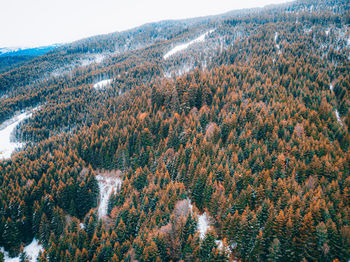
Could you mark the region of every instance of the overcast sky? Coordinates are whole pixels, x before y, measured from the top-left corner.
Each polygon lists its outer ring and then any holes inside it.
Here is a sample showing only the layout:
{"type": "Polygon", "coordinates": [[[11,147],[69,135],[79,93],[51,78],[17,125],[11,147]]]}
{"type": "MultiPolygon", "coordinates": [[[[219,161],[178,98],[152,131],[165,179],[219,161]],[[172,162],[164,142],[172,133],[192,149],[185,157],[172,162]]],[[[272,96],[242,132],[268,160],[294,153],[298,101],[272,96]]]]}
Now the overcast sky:
{"type": "Polygon", "coordinates": [[[57,43],[69,42],[90,36],[124,30],[150,22],[154,22],[162,20],[186,18],[217,14],[236,9],[255,7],[261,7],[266,5],[287,2],[286,0],[175,0],[171,1],[163,0],[1,0],[0,5],[0,47],[9,46],[36,46],[57,43]]]}

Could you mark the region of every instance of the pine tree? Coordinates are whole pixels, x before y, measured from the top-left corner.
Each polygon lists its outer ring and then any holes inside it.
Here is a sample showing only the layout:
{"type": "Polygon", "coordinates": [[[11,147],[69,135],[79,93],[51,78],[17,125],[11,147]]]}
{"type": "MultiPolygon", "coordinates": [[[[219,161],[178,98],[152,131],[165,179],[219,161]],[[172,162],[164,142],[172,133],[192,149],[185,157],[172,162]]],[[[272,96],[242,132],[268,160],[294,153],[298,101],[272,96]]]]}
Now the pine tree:
{"type": "Polygon", "coordinates": [[[128,237],[127,232],[126,226],[123,221],[122,219],[121,219],[115,231],[116,235],[117,235],[117,239],[116,240],[120,243],[122,243],[126,241],[128,237]]]}
{"type": "Polygon", "coordinates": [[[5,250],[8,250],[10,256],[14,256],[18,254],[20,246],[20,240],[19,231],[17,227],[15,222],[14,222],[9,218],[8,218],[4,227],[4,231],[2,236],[5,250]]]}
{"type": "Polygon", "coordinates": [[[210,232],[207,232],[201,244],[200,249],[200,260],[203,261],[211,261],[211,258],[215,255],[211,252],[216,249],[215,237],[213,232],[209,231],[210,232]]]}
{"type": "Polygon", "coordinates": [[[269,249],[269,261],[282,261],[283,257],[282,255],[282,251],[280,245],[280,241],[276,238],[275,238],[272,243],[269,249]]]}

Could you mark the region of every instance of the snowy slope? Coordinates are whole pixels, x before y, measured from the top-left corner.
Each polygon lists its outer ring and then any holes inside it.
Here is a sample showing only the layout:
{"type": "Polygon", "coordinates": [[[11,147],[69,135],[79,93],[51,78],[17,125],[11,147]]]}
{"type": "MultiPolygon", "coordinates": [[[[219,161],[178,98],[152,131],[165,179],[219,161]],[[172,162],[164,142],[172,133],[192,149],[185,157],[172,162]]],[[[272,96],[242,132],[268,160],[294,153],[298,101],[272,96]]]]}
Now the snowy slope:
{"type": "MultiPolygon", "coordinates": [[[[340,115],[337,109],[335,109],[335,113],[338,123],[342,126],[343,126],[342,119],[341,121],[340,115]]],[[[332,92],[333,92],[334,87],[332,86],[334,85],[330,84],[330,87],[329,87],[332,92]]]]}
{"type": "Polygon", "coordinates": [[[204,239],[206,233],[210,227],[209,221],[207,215],[205,211],[202,215],[198,216],[198,230],[200,234],[200,238],[203,239],[204,239]]]}
{"type": "Polygon", "coordinates": [[[8,53],[16,52],[23,49],[27,49],[27,47],[2,47],[4,48],[0,48],[0,55],[2,55],[8,53]]]}
{"type": "Polygon", "coordinates": [[[20,122],[32,116],[32,112],[36,110],[38,108],[35,108],[35,109],[22,113],[4,122],[0,127],[0,160],[10,158],[12,153],[18,148],[22,147],[24,144],[20,142],[15,142],[12,140],[12,136],[13,132],[20,122]]]}
{"type": "Polygon", "coordinates": [[[93,86],[96,90],[101,89],[111,84],[112,80],[113,79],[106,79],[108,80],[103,80],[98,82],[93,85],[95,86],[93,86]]]}
{"type": "MultiPolygon", "coordinates": [[[[34,238],[32,242],[29,245],[25,246],[23,250],[30,262],[36,262],[39,255],[40,251],[43,251],[43,248],[41,244],[34,238]]],[[[3,247],[0,248],[0,249],[4,254],[4,261],[7,262],[19,262],[20,260],[20,256],[12,258],[9,257],[7,252],[6,251],[5,252],[3,247]]]]}
{"type": "Polygon", "coordinates": [[[100,218],[107,215],[108,205],[108,201],[110,196],[112,192],[115,192],[120,189],[122,181],[119,177],[114,177],[98,175],[97,174],[96,179],[97,179],[100,192],[100,197],[98,211],[98,215],[100,218]]]}
{"type": "Polygon", "coordinates": [[[165,60],[172,56],[173,55],[186,49],[191,45],[193,45],[193,44],[205,41],[206,36],[210,33],[214,31],[215,30],[211,30],[201,35],[195,39],[187,43],[181,44],[177,46],[176,46],[166,53],[163,57],[165,60]]]}
{"type": "Polygon", "coordinates": [[[24,56],[22,55],[37,56],[42,55],[55,48],[61,45],[59,44],[54,44],[54,45],[35,47],[4,47],[0,48],[0,57],[9,56],[24,56]]]}
{"type": "Polygon", "coordinates": [[[277,42],[278,36],[278,32],[275,32],[274,38],[276,49],[277,47],[278,53],[279,54],[281,54],[281,52],[279,44],[277,42]]]}
{"type": "Polygon", "coordinates": [[[342,127],[343,124],[338,111],[339,110],[335,109],[335,112],[337,120],[342,127]]]}

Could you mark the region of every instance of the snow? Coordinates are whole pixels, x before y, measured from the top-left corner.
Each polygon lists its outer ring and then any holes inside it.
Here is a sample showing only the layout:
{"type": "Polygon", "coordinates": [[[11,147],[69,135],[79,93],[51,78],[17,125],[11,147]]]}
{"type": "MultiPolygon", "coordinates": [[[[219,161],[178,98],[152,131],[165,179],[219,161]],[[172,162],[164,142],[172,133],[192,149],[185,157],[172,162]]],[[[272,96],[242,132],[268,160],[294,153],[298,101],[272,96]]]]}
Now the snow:
{"type": "Polygon", "coordinates": [[[304,33],[309,34],[312,32],[312,28],[305,28],[303,29],[304,33]]]}
{"type": "MultiPolygon", "coordinates": [[[[43,248],[41,244],[34,238],[32,242],[28,245],[24,247],[23,251],[27,256],[30,262],[36,262],[40,252],[41,251],[43,251],[43,248]]],[[[2,246],[0,249],[4,254],[4,261],[7,262],[18,262],[20,261],[20,257],[19,256],[17,257],[11,258],[8,256],[8,252],[4,251],[4,249],[2,246]]]]}
{"type": "Polygon", "coordinates": [[[222,240],[215,240],[215,242],[218,247],[218,249],[223,250],[224,249],[223,242],[222,240]]]}
{"type": "Polygon", "coordinates": [[[29,48],[27,47],[22,47],[19,46],[15,47],[6,47],[0,48],[0,54],[4,54],[7,53],[16,52],[20,50],[27,49],[29,48]]]}
{"type": "Polygon", "coordinates": [[[111,84],[112,80],[113,79],[106,79],[108,80],[103,80],[98,82],[93,85],[95,86],[93,86],[96,90],[101,89],[111,84]]]}
{"type": "MultiPolygon", "coordinates": [[[[228,256],[232,253],[231,252],[230,247],[226,245],[225,247],[223,241],[224,240],[215,240],[215,242],[219,250],[224,251],[226,252],[228,256]]],[[[231,249],[232,247],[234,250],[235,246],[236,245],[231,245],[231,249]]]]}
{"type": "MultiPolygon", "coordinates": [[[[198,217],[198,230],[200,234],[200,239],[202,240],[204,239],[206,234],[210,227],[210,223],[207,215],[205,211],[203,214],[198,217]]],[[[216,245],[217,245],[219,250],[228,252],[226,253],[228,254],[232,253],[231,252],[229,247],[225,246],[224,245],[222,240],[215,240],[216,245]]]]}
{"type": "Polygon", "coordinates": [[[327,36],[328,36],[330,32],[330,29],[329,29],[325,30],[326,37],[327,36]]]}
{"type": "Polygon", "coordinates": [[[206,212],[203,213],[203,214],[198,217],[198,230],[200,233],[200,238],[203,239],[204,239],[206,233],[210,227],[208,218],[206,212]]]}
{"type": "Polygon", "coordinates": [[[338,111],[339,110],[335,109],[335,112],[337,120],[342,127],[343,124],[338,111]]]}
{"type": "Polygon", "coordinates": [[[166,53],[163,57],[164,60],[168,59],[171,56],[177,53],[186,49],[191,45],[196,44],[194,43],[204,42],[206,37],[208,34],[213,32],[215,30],[211,30],[201,35],[195,39],[187,43],[181,44],[177,46],[176,46],[166,53]]]}
{"type": "Polygon", "coordinates": [[[89,55],[84,59],[80,61],[80,65],[78,66],[82,66],[84,67],[89,65],[93,63],[99,64],[100,63],[109,55],[106,53],[97,53],[95,54],[89,55]]]}
{"type": "Polygon", "coordinates": [[[72,62],[62,66],[52,71],[47,77],[47,79],[60,77],[64,75],[68,75],[74,70],[81,67],[86,67],[94,63],[98,64],[102,62],[109,56],[109,53],[105,52],[104,53],[88,54],[77,59],[72,62]]]}
{"type": "Polygon", "coordinates": [[[193,70],[194,67],[195,66],[186,64],[172,71],[168,71],[164,73],[164,77],[167,78],[172,78],[174,76],[180,77],[189,72],[192,70],[193,70]]]}
{"type": "Polygon", "coordinates": [[[193,204],[192,204],[190,199],[188,197],[187,199],[190,211],[191,214],[193,214],[193,204]]]}
{"type": "MultiPolygon", "coordinates": [[[[206,212],[202,213],[204,214],[198,216],[197,226],[197,230],[198,230],[200,234],[199,236],[202,241],[204,239],[207,232],[211,226],[210,223],[208,216],[206,212]]],[[[229,247],[224,245],[222,240],[215,240],[215,242],[217,245],[219,250],[228,252],[226,253],[228,254],[232,253],[231,252],[229,247]]],[[[191,213],[193,212],[193,206],[190,199],[187,198],[187,199],[191,213]]]]}
{"type": "Polygon", "coordinates": [[[100,218],[105,216],[107,215],[108,205],[108,200],[113,190],[114,194],[116,191],[120,189],[122,181],[119,177],[114,177],[98,175],[97,174],[96,179],[97,179],[100,192],[100,198],[98,210],[98,215],[100,218]]]}
{"type": "Polygon", "coordinates": [[[82,223],[79,224],[79,225],[81,229],[85,229],[85,225],[82,223]]]}
{"type": "Polygon", "coordinates": [[[95,54],[94,58],[94,62],[97,63],[101,63],[106,57],[106,55],[102,54],[95,54]]]}
{"type": "Polygon", "coordinates": [[[39,244],[38,240],[37,240],[34,238],[32,242],[27,246],[24,249],[24,251],[27,255],[29,259],[29,261],[33,262],[37,260],[37,258],[39,255],[40,251],[43,251],[43,249],[42,245],[39,244]]]}
{"type": "MultiPolygon", "coordinates": [[[[337,109],[335,109],[335,112],[337,120],[341,126],[343,126],[342,119],[341,121],[340,115],[337,109]]],[[[333,92],[334,87],[331,83],[329,87],[332,92],[333,92]]]]}
{"type": "Polygon", "coordinates": [[[281,52],[279,44],[277,42],[278,36],[278,32],[275,32],[274,40],[276,45],[277,51],[278,49],[278,54],[281,54],[281,52]]]}
{"type": "Polygon", "coordinates": [[[10,158],[12,153],[18,148],[22,147],[25,143],[17,142],[13,141],[13,132],[19,124],[21,122],[26,119],[31,117],[32,116],[32,112],[36,110],[38,108],[33,108],[35,109],[20,114],[2,123],[0,127],[0,160],[2,160],[10,158]]]}

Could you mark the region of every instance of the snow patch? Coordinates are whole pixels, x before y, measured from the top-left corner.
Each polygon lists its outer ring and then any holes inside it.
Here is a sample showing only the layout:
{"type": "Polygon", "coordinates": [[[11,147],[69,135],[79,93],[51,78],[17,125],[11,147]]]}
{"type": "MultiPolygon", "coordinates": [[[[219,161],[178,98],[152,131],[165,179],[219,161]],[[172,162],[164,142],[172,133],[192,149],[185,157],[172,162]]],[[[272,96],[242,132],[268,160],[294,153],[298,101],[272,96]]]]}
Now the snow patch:
{"type": "Polygon", "coordinates": [[[164,60],[168,59],[171,56],[177,53],[186,49],[191,45],[196,44],[194,43],[204,42],[207,35],[213,32],[215,30],[211,30],[201,35],[195,39],[189,42],[176,46],[166,53],[163,57],[164,60]]]}
{"type": "Polygon", "coordinates": [[[205,211],[202,215],[198,216],[198,230],[200,233],[200,238],[203,240],[206,234],[206,233],[210,227],[209,221],[207,215],[205,211]]]}
{"type": "Polygon", "coordinates": [[[93,88],[97,89],[95,90],[101,89],[105,87],[110,85],[112,83],[112,79],[106,79],[108,80],[103,80],[98,82],[93,85],[93,88]]]}
{"type": "Polygon", "coordinates": [[[60,67],[52,71],[50,75],[46,78],[48,79],[53,78],[57,78],[69,74],[74,70],[81,67],[85,67],[90,65],[94,63],[98,64],[102,62],[107,56],[108,58],[109,53],[98,53],[94,54],[88,54],[75,60],[75,61],[60,67]]]}
{"type": "MultiPolygon", "coordinates": [[[[340,115],[337,109],[335,109],[335,112],[338,123],[342,126],[343,126],[342,119],[341,121],[340,115]]],[[[332,92],[333,92],[334,88],[334,87],[331,83],[329,87],[332,92]]]]}
{"type": "Polygon", "coordinates": [[[192,65],[186,64],[175,70],[165,72],[164,75],[165,78],[172,78],[173,76],[180,77],[189,72],[192,70],[193,70],[194,66],[192,65]]]}
{"type": "Polygon", "coordinates": [[[37,107],[33,109],[20,114],[15,116],[12,118],[4,122],[0,125],[0,160],[8,159],[12,156],[11,155],[16,149],[21,147],[25,144],[20,142],[15,142],[13,138],[13,133],[17,126],[24,120],[31,117],[33,112],[39,108],[37,107]]]}
{"type": "Polygon", "coordinates": [[[342,127],[343,124],[338,111],[339,110],[335,109],[335,112],[337,120],[342,127]]]}
{"type": "Polygon", "coordinates": [[[187,198],[189,209],[191,214],[193,214],[193,204],[192,204],[190,199],[188,198],[187,198]]]}
{"type": "Polygon", "coordinates": [[[310,34],[312,32],[312,28],[304,28],[303,30],[305,34],[310,34]]]}
{"type": "Polygon", "coordinates": [[[121,188],[122,180],[118,177],[108,177],[100,175],[97,175],[96,178],[97,179],[100,192],[100,198],[98,210],[98,215],[100,218],[105,216],[107,215],[108,207],[108,201],[110,196],[113,191],[114,193],[121,188]]]}
{"type": "MultiPolygon", "coordinates": [[[[39,255],[39,253],[44,250],[43,249],[42,245],[34,238],[32,242],[28,245],[24,247],[23,251],[27,256],[30,262],[36,262],[39,255]]],[[[2,246],[0,249],[4,254],[4,261],[7,262],[19,262],[20,260],[20,256],[12,258],[9,258],[7,250],[6,252],[2,246]]]]}
{"type": "Polygon", "coordinates": [[[26,49],[28,49],[31,47],[23,47],[18,46],[14,47],[6,47],[0,48],[0,55],[2,54],[11,53],[26,49]]]}
{"type": "MultiPolygon", "coordinates": [[[[206,234],[210,227],[210,223],[207,215],[205,211],[203,214],[198,217],[198,230],[200,233],[200,239],[202,240],[204,239],[206,234]]],[[[223,240],[215,240],[216,245],[217,245],[219,250],[224,251],[229,255],[231,252],[230,248],[226,245],[224,245],[223,240]]]]}
{"type": "Polygon", "coordinates": [[[223,240],[215,240],[215,242],[219,250],[224,251],[229,255],[230,253],[231,255],[231,251],[228,245],[224,245],[223,240]]]}
{"type": "Polygon", "coordinates": [[[107,57],[107,54],[105,53],[99,53],[91,55],[90,55],[86,57],[87,58],[80,61],[80,66],[87,66],[93,63],[99,64],[100,63],[107,57]]]}
{"type": "Polygon", "coordinates": [[[279,54],[281,54],[281,52],[279,44],[277,42],[278,36],[278,32],[275,32],[274,38],[276,49],[277,47],[278,53],[279,54]]]}
{"type": "MultiPolygon", "coordinates": [[[[197,225],[197,230],[198,230],[200,234],[199,236],[202,241],[204,239],[207,232],[210,229],[211,225],[210,220],[209,222],[209,217],[205,211],[203,214],[198,216],[197,225]]],[[[224,251],[229,255],[231,252],[230,248],[226,245],[224,245],[223,240],[215,240],[216,245],[217,245],[219,250],[224,251]]],[[[193,212],[193,206],[190,199],[187,198],[187,199],[191,213],[193,212]]]]}

